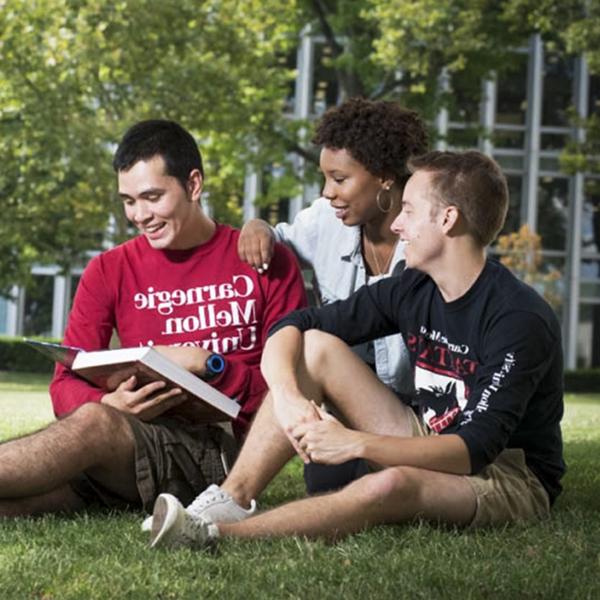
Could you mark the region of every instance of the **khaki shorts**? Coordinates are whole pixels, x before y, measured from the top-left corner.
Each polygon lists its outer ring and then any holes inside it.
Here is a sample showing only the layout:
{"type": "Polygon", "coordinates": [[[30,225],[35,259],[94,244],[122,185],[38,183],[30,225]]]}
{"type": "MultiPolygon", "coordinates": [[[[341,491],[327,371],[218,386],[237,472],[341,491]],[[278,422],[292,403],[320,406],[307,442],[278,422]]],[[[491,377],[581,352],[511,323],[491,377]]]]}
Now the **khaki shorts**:
{"type": "MultiPolygon", "coordinates": [[[[473,519],[469,526],[473,528],[500,525],[521,521],[538,520],[549,517],[550,511],[549,496],[539,480],[526,465],[524,450],[516,448],[510,448],[501,452],[493,463],[487,466],[476,475],[464,476],[473,489],[476,497],[476,511],[473,519]]],[[[411,411],[413,436],[417,437],[437,435],[427,429],[415,413],[411,411]]]]}
{"type": "Polygon", "coordinates": [[[185,423],[177,419],[159,418],[149,424],[129,415],[128,420],[135,438],[135,477],[140,499],[140,503],[132,503],[114,493],[84,474],[71,483],[72,487],[88,506],[97,505],[113,509],[141,508],[150,513],[156,498],[161,492],[175,495],[184,505],[188,504],[210,484],[222,482],[236,457],[238,446],[230,432],[220,426],[185,423]]]}

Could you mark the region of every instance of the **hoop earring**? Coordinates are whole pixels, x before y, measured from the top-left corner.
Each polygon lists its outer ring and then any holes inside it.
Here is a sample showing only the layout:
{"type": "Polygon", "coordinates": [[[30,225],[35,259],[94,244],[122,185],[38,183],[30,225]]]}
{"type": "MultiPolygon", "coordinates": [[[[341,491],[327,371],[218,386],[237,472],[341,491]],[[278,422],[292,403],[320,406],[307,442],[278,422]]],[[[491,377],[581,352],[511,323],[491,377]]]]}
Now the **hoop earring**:
{"type": "Polygon", "coordinates": [[[381,212],[385,213],[389,213],[391,211],[393,204],[393,199],[390,188],[381,187],[376,196],[376,202],[377,206],[381,212]],[[386,192],[389,193],[389,203],[386,209],[382,206],[381,199],[382,192],[386,192]]]}

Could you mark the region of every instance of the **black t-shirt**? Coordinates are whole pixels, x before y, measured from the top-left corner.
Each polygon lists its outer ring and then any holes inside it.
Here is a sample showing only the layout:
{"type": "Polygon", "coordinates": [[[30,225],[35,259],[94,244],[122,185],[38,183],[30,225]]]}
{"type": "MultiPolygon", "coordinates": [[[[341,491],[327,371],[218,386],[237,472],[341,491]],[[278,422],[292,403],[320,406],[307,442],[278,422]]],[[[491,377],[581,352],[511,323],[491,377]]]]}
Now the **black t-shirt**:
{"type": "Polygon", "coordinates": [[[562,454],[561,420],[563,412],[563,371],[560,327],[554,312],[538,293],[515,277],[497,261],[489,258],[480,276],[466,294],[452,302],[445,302],[432,278],[418,271],[408,268],[400,275],[360,289],[349,298],[318,309],[314,308],[294,312],[277,323],[270,334],[287,325],[292,325],[303,331],[314,328],[334,334],[352,345],[401,331],[409,351],[414,372],[416,394],[413,401],[426,424],[439,434],[455,433],[463,439],[469,451],[473,474],[491,463],[504,448],[520,448],[524,450],[528,466],[537,476],[553,501],[561,490],[560,480],[565,470],[562,454]]]}

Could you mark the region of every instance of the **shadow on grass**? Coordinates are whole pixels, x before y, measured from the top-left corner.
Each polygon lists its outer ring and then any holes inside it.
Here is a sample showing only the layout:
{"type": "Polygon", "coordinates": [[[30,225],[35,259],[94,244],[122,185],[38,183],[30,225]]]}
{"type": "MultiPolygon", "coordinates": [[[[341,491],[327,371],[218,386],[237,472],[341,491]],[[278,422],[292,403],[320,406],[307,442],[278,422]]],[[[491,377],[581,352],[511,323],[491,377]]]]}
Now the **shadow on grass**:
{"type": "Polygon", "coordinates": [[[565,442],[565,460],[567,464],[567,472],[562,481],[563,487],[563,492],[557,501],[556,506],[557,510],[568,509],[588,510],[596,512],[600,511],[600,471],[598,467],[598,457],[600,457],[600,441],[584,440],[565,442]]]}
{"type": "Polygon", "coordinates": [[[281,504],[305,497],[305,489],[303,475],[303,464],[299,458],[295,456],[276,477],[261,496],[260,501],[260,509],[272,508],[281,504]]]}

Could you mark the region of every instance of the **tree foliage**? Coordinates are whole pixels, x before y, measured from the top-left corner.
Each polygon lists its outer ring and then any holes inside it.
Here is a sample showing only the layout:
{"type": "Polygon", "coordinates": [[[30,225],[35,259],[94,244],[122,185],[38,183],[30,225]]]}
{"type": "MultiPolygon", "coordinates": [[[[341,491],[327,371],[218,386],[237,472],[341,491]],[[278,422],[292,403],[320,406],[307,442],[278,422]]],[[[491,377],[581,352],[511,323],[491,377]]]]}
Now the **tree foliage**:
{"type": "Polygon", "coordinates": [[[508,268],[520,279],[533,287],[557,310],[563,301],[559,284],[562,276],[560,272],[550,264],[544,264],[542,252],[542,241],[540,236],[529,229],[528,225],[524,224],[518,231],[499,236],[496,249],[500,255],[500,262],[508,268]]]}
{"type": "MultiPolygon", "coordinates": [[[[600,75],[600,0],[446,0],[442,2],[434,0],[369,0],[362,15],[379,23],[379,33],[374,43],[376,61],[388,67],[399,66],[405,73],[404,80],[414,105],[418,105],[419,95],[426,114],[430,115],[441,107],[452,102],[453,89],[446,95],[439,85],[440,75],[444,72],[451,78],[461,78],[475,96],[480,80],[494,73],[500,73],[512,66],[514,48],[525,45],[531,33],[540,33],[548,49],[562,56],[585,55],[591,74],[600,75]]],[[[578,146],[579,156],[572,156],[576,147],[570,146],[565,157],[571,169],[592,158],[600,141],[596,113],[589,121],[577,123],[589,128],[588,144],[578,146]],[[576,166],[572,160],[580,160],[576,166]]],[[[598,172],[597,157],[594,162],[585,164],[594,172],[598,172]]]]}
{"type": "Polygon", "coordinates": [[[178,120],[197,136],[206,162],[206,192],[217,215],[229,221],[239,218],[239,198],[246,166],[283,155],[284,140],[274,135],[283,122],[283,106],[293,73],[280,62],[296,44],[297,14],[294,3],[269,0],[121,0],[109,3],[97,0],[0,0],[0,156],[3,166],[0,176],[0,197],[4,211],[0,227],[0,288],[27,277],[31,262],[54,262],[68,269],[87,250],[99,247],[110,213],[118,220],[117,237],[124,234],[120,205],[114,200],[114,177],[110,165],[113,147],[129,124],[145,118],[163,117],[178,120]]]}
{"type": "Polygon", "coordinates": [[[508,26],[503,3],[496,0],[449,0],[442,2],[434,0],[369,0],[368,6],[363,13],[365,17],[378,23],[380,33],[374,44],[375,56],[378,61],[390,68],[401,69],[405,88],[412,103],[425,109],[425,114],[433,114],[449,100],[439,84],[440,76],[445,72],[449,77],[467,72],[474,92],[480,87],[481,80],[510,62],[512,50],[523,42],[523,32],[514,30],[508,26]]]}

